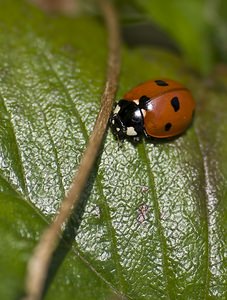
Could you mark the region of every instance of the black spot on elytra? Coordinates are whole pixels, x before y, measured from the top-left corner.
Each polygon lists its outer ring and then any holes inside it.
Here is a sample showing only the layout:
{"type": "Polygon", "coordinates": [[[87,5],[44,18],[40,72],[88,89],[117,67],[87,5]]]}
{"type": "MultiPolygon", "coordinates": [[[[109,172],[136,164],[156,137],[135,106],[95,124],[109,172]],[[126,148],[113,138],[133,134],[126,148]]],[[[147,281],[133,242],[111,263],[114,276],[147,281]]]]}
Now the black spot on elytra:
{"type": "Polygon", "coordinates": [[[155,80],[155,83],[159,86],[168,86],[168,83],[162,80],[155,80]]]}
{"type": "Polygon", "coordinates": [[[175,113],[176,112],[180,109],[180,103],[178,97],[173,97],[171,101],[171,104],[174,109],[175,113]]]}
{"type": "Polygon", "coordinates": [[[165,126],[165,131],[169,131],[171,129],[172,125],[171,123],[166,123],[165,126]]]}
{"type": "Polygon", "coordinates": [[[147,110],[147,107],[150,101],[150,98],[144,95],[140,97],[139,102],[139,106],[142,110],[143,109],[147,110]]]}

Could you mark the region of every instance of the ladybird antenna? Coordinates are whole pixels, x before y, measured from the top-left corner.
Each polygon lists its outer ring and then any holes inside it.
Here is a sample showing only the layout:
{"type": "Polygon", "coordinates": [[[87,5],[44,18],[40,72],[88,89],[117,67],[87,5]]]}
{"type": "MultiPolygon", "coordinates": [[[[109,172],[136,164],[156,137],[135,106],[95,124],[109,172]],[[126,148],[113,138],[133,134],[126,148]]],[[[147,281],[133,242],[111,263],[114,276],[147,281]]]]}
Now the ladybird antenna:
{"type": "Polygon", "coordinates": [[[84,189],[97,156],[105,133],[112,108],[115,94],[116,94],[120,69],[120,36],[117,18],[114,7],[112,6],[111,1],[102,0],[98,0],[101,9],[105,20],[108,33],[109,49],[106,84],[104,90],[101,100],[101,107],[92,133],[89,139],[88,144],[76,173],[69,191],[63,200],[54,220],[50,225],[43,233],[28,264],[27,270],[25,291],[26,293],[24,299],[29,300],[39,300],[43,297],[44,288],[52,256],[59,242],[62,232],[62,225],[68,221],[72,212],[78,205],[80,197],[84,189]]]}

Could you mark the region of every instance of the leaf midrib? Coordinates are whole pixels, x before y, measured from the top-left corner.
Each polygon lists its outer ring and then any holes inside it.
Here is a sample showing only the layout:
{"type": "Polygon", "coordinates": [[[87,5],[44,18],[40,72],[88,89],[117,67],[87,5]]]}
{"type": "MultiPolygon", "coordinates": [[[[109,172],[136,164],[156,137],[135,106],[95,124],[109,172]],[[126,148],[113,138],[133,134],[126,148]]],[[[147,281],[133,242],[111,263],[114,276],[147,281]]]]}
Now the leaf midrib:
{"type": "Polygon", "coordinates": [[[168,299],[174,299],[175,295],[172,294],[171,289],[171,285],[169,281],[168,271],[169,269],[167,255],[167,247],[166,242],[160,217],[160,209],[158,201],[158,198],[155,186],[155,181],[154,176],[149,163],[149,157],[148,157],[145,145],[145,141],[143,139],[143,142],[139,145],[138,150],[140,157],[141,161],[146,165],[149,184],[152,188],[151,190],[153,202],[154,204],[154,209],[155,221],[156,223],[159,236],[159,239],[162,251],[161,250],[162,255],[162,259],[163,273],[165,280],[166,286],[166,290],[168,299]]]}
{"type": "Polygon", "coordinates": [[[202,169],[203,173],[204,187],[205,188],[204,193],[204,200],[205,214],[204,213],[205,218],[205,222],[206,228],[205,235],[206,249],[205,247],[206,261],[205,270],[204,275],[205,273],[204,291],[205,289],[204,298],[206,300],[208,297],[208,288],[210,280],[210,273],[209,269],[210,261],[210,251],[209,246],[210,244],[209,239],[210,241],[209,228],[209,212],[208,208],[209,198],[210,198],[208,188],[209,178],[208,173],[209,175],[209,168],[206,162],[204,150],[203,152],[203,146],[201,140],[200,140],[198,131],[197,131],[195,127],[194,131],[194,135],[195,135],[199,151],[200,151],[200,156],[203,163],[203,167],[202,169]]]}

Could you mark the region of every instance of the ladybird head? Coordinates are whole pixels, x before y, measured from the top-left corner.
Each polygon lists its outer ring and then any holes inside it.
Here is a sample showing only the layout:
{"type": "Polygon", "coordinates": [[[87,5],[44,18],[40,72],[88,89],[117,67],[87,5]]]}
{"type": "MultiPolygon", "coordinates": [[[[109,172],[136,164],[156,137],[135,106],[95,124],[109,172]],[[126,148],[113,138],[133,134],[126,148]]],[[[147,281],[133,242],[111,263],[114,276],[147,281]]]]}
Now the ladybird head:
{"type": "Polygon", "coordinates": [[[112,129],[115,135],[121,140],[128,137],[129,138],[133,138],[133,140],[137,141],[142,134],[143,134],[144,122],[142,113],[140,108],[134,101],[130,101],[122,99],[117,104],[113,112],[113,114],[111,118],[111,123],[112,129]]]}

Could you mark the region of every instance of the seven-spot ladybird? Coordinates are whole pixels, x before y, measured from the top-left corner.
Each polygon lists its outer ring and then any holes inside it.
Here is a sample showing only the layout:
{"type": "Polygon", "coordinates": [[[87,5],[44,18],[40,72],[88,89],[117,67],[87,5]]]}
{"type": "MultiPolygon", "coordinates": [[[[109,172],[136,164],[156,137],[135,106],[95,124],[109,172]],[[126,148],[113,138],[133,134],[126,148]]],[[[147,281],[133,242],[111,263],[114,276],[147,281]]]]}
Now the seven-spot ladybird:
{"type": "Polygon", "coordinates": [[[179,83],[172,80],[159,79],[157,80],[151,80],[137,86],[124,95],[123,99],[118,102],[113,112],[113,114],[110,120],[114,134],[121,140],[130,136],[134,141],[138,141],[144,134],[146,137],[163,138],[168,138],[177,136],[184,132],[191,123],[195,109],[195,102],[189,90],[179,83]]]}

